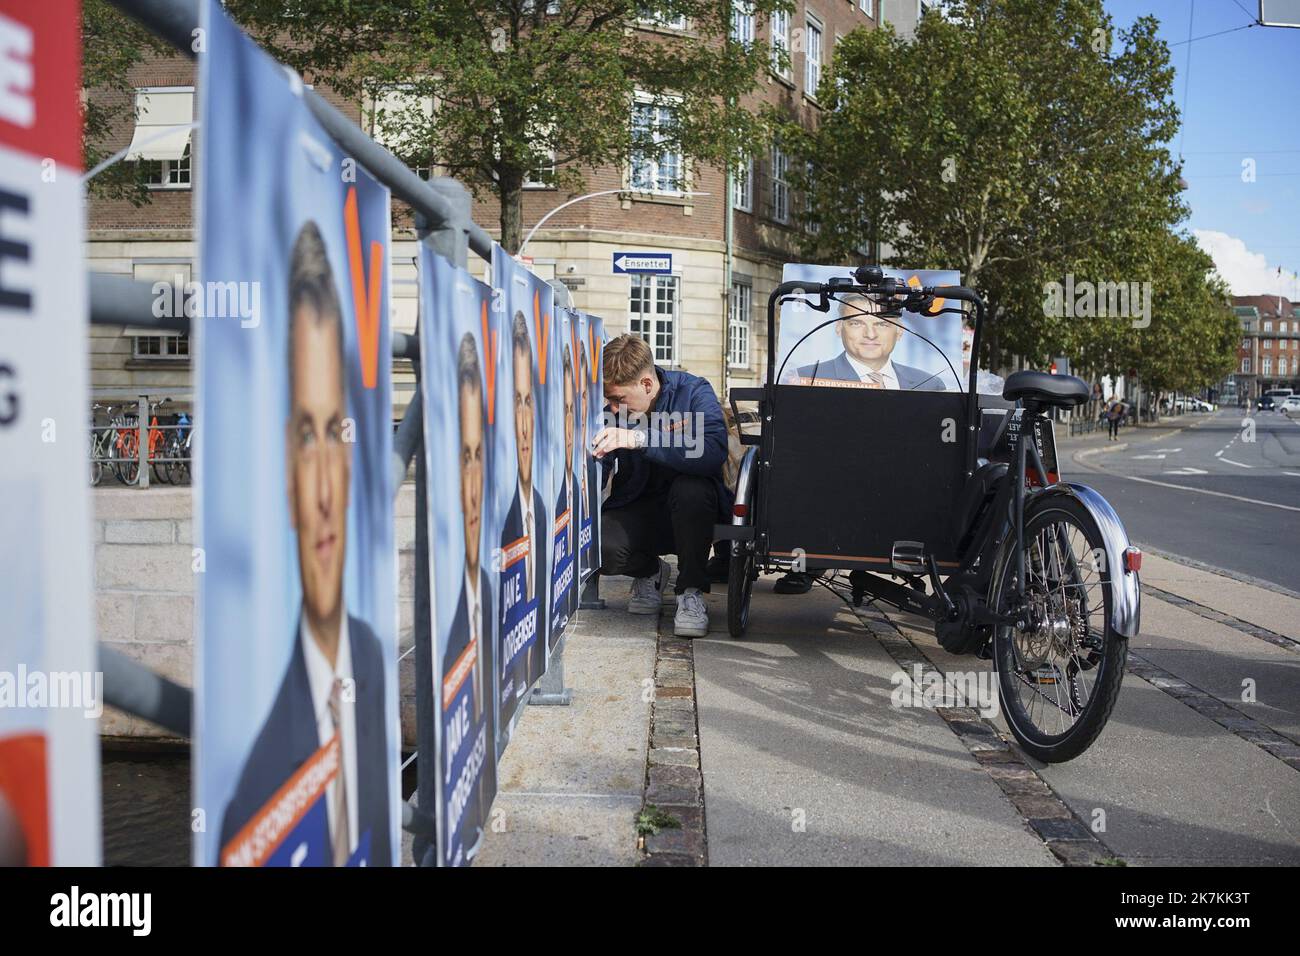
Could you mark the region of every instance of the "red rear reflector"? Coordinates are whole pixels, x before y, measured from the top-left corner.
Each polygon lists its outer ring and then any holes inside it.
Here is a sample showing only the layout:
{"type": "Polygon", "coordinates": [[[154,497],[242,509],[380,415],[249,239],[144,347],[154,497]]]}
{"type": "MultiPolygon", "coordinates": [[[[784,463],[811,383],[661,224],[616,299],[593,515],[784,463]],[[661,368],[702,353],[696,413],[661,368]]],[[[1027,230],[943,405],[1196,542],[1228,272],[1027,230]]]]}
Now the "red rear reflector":
{"type": "Polygon", "coordinates": [[[1130,547],[1125,550],[1123,558],[1124,567],[1125,571],[1135,572],[1140,570],[1142,562],[1142,552],[1137,547],[1130,547]]]}
{"type": "Polygon", "coordinates": [[[737,517],[746,517],[748,513],[748,504],[736,503],[733,506],[733,515],[737,517]]]}

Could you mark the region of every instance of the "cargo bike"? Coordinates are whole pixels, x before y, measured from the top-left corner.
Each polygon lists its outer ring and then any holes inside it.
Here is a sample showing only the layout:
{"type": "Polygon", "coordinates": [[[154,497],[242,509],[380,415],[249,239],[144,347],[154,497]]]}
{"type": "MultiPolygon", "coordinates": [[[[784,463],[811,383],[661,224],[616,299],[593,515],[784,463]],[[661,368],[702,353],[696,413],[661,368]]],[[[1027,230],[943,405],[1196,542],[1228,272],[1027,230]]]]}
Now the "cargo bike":
{"type": "MultiPolygon", "coordinates": [[[[741,436],[745,445],[730,523],[716,526],[716,538],[731,541],[727,610],[730,636],[742,639],[747,627],[754,583],[761,573],[803,570],[856,605],[875,600],[929,620],[944,650],[991,659],[997,674],[1001,714],[1024,751],[1045,762],[1064,762],[1083,752],[1100,734],[1117,700],[1130,640],[1139,628],[1141,551],[1132,545],[1114,509],[1093,488],[1059,479],[1050,410],[1077,406],[1089,397],[1089,387],[1076,377],[1025,370],[1008,375],[1000,397],[977,392],[977,359],[986,306],[974,290],[961,286],[917,287],[869,265],[824,283],[785,281],[769,297],[767,376],[762,387],[732,389],[728,398],[738,421],[738,402],[758,402],[760,432],[741,436]],[[821,313],[839,311],[811,331],[855,315],[871,315],[939,347],[902,321],[903,312],[925,315],[959,314],[973,323],[972,362],[964,382],[944,357],[958,390],[847,388],[785,382],[776,367],[776,314],[787,300],[821,313]]],[[[810,331],[784,359],[785,368],[810,331]]]]}

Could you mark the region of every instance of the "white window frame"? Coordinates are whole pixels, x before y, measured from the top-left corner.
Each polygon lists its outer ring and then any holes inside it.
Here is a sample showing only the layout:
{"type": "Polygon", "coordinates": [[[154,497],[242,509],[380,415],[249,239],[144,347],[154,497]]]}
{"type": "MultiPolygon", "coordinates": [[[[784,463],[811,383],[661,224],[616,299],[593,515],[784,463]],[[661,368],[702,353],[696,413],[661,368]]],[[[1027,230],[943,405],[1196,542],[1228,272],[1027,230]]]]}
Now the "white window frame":
{"type": "MultiPolygon", "coordinates": [[[[859,8],[866,16],[874,19],[873,4],[873,0],[858,0],[858,4],[859,8]]],[[[918,18],[919,16],[919,3],[918,1],[918,18]]]]}
{"type": "Polygon", "coordinates": [[[1251,374],[1251,360],[1248,356],[1242,359],[1242,369],[1241,367],[1242,374],[1251,374]]]}
{"type": "Polygon", "coordinates": [[[805,41],[804,46],[805,68],[805,94],[815,100],[817,95],[822,73],[825,32],[821,19],[810,12],[805,15],[805,41]]]}
{"type": "Polygon", "coordinates": [[[1271,320],[1267,320],[1263,322],[1263,327],[1262,331],[1267,332],[1272,332],[1272,324],[1273,324],[1271,320]]]}
{"type": "Polygon", "coordinates": [[[773,11],[769,20],[769,41],[771,49],[770,68],[775,75],[788,81],[792,80],[792,64],[790,55],[790,32],[791,16],[788,12],[780,11],[773,11]],[[781,63],[778,50],[786,51],[785,64],[781,63]]]}
{"type": "Polygon", "coordinates": [[[733,0],[731,34],[732,40],[747,48],[753,45],[755,37],[755,16],[753,8],[747,0],[733,0]]]}
{"type": "MultiPolygon", "coordinates": [[[[193,188],[192,138],[180,160],[156,160],[136,159],[132,161],[138,164],[144,185],[151,190],[188,190],[193,188]],[[156,168],[158,174],[156,178],[152,174],[156,168]]],[[[139,102],[141,96],[148,98],[149,94],[160,93],[187,93],[190,98],[192,123],[196,107],[194,86],[153,86],[136,88],[134,96],[135,110],[143,109],[139,102]]]]}
{"type": "Polygon", "coordinates": [[[1264,376],[1268,376],[1272,374],[1272,361],[1271,356],[1264,356],[1261,361],[1261,370],[1260,374],[1264,376]]]}
{"type": "MultiPolygon", "coordinates": [[[[132,339],[130,361],[166,364],[188,364],[191,359],[189,334],[185,333],[165,332],[148,329],[127,327],[123,333],[132,339]],[[157,351],[142,351],[143,344],[157,340],[157,351]]],[[[173,285],[176,276],[180,275],[185,284],[193,280],[193,260],[181,258],[139,258],[131,261],[132,277],[135,281],[151,286],[159,280],[173,285]],[[144,274],[137,271],[142,265],[144,274]]]]}
{"type": "MultiPolygon", "coordinates": [[[[415,83],[389,83],[380,85],[371,90],[367,115],[367,132],[375,142],[397,155],[402,152],[402,145],[395,137],[390,140],[382,128],[377,125],[379,111],[382,105],[381,101],[389,93],[401,94],[415,89],[415,83]]],[[[438,164],[431,158],[431,165],[418,165],[410,167],[420,178],[428,181],[439,169],[438,164]]],[[[437,102],[433,96],[423,96],[420,105],[431,121],[437,109],[437,102]]]]}
{"type": "Polygon", "coordinates": [[[769,173],[769,202],[772,221],[783,224],[788,224],[790,220],[790,190],[788,180],[789,158],[777,143],[773,143],[770,154],[769,173]]]}
{"type": "Polygon", "coordinates": [[[733,180],[732,201],[733,208],[739,211],[753,214],[753,201],[754,159],[750,157],[736,169],[733,180]]]}
{"type": "Polygon", "coordinates": [[[632,333],[640,335],[650,346],[656,364],[674,366],[678,364],[681,303],[681,277],[674,273],[633,273],[629,278],[628,311],[628,328],[632,333]],[[667,292],[671,297],[671,310],[666,317],[656,309],[662,300],[660,292],[667,292]],[[650,307],[648,311],[632,309],[635,300],[639,306],[643,302],[650,307]],[[643,294],[634,300],[638,292],[643,294]],[[648,287],[648,297],[644,294],[648,287]]]}
{"type": "MultiPolygon", "coordinates": [[[[628,168],[628,185],[633,192],[650,195],[683,196],[687,173],[685,158],[679,147],[672,151],[664,150],[649,157],[634,153],[628,168]],[[671,188],[663,188],[663,184],[668,181],[663,174],[665,156],[675,160],[677,175],[671,188]],[[638,176],[638,170],[643,162],[647,165],[648,184],[638,176]]],[[[638,109],[648,108],[652,110],[653,129],[657,132],[662,120],[658,113],[659,110],[669,110],[675,114],[681,105],[679,100],[653,97],[638,93],[633,101],[631,121],[635,129],[638,109]]]]}
{"type": "Polygon", "coordinates": [[[638,14],[637,19],[639,23],[663,29],[682,31],[687,30],[687,21],[685,16],[680,14],[670,19],[665,19],[659,11],[653,9],[653,4],[641,2],[638,5],[638,14]]]}
{"type": "Polygon", "coordinates": [[[752,317],[752,284],[748,281],[733,276],[728,305],[727,342],[728,367],[732,369],[751,369],[752,317]]]}
{"type": "Polygon", "coordinates": [[[1289,376],[1288,367],[1288,361],[1286,357],[1279,357],[1279,368],[1278,372],[1279,376],[1284,377],[1289,376]]]}

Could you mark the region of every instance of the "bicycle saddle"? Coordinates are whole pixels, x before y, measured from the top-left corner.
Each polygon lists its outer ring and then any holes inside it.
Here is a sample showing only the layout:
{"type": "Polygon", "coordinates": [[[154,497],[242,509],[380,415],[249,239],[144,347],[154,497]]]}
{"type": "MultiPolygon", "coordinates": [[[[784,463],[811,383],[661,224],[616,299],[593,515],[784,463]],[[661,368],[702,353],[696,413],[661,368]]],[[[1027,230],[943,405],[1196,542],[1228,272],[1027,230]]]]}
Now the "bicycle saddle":
{"type": "Polygon", "coordinates": [[[1030,370],[1021,370],[1013,373],[1006,378],[1003,391],[1003,398],[1010,401],[1023,399],[1047,405],[1070,407],[1083,403],[1089,396],[1089,386],[1082,380],[1074,376],[1053,374],[1030,370]]]}

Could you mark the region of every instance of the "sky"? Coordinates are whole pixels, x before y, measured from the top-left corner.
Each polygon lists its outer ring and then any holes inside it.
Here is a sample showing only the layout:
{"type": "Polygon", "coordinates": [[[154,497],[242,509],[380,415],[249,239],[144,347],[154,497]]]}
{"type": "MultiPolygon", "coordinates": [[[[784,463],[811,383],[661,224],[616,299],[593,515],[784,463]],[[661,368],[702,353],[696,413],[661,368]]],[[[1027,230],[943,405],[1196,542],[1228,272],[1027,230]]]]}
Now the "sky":
{"type": "Polygon", "coordinates": [[[1192,212],[1184,225],[1210,255],[1234,294],[1280,294],[1300,302],[1300,127],[1300,29],[1249,26],[1258,14],[1258,0],[1106,0],[1105,5],[1117,28],[1124,29],[1140,16],[1154,15],[1160,22],[1159,36],[1169,44],[1177,75],[1173,94],[1183,116],[1183,132],[1169,145],[1173,154],[1185,157],[1184,177],[1188,184],[1184,197],[1192,212]],[[1253,160],[1254,182],[1243,181],[1246,160],[1253,160]]]}

